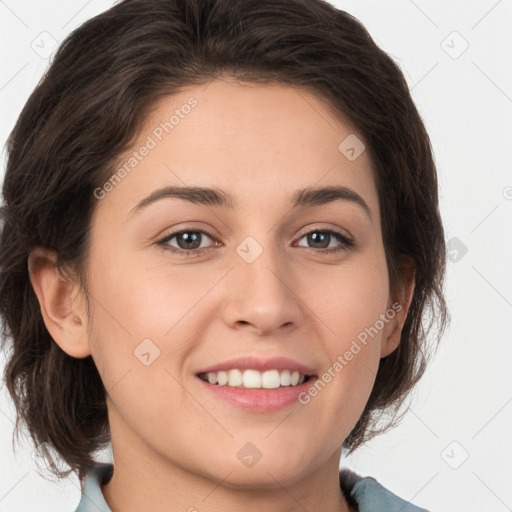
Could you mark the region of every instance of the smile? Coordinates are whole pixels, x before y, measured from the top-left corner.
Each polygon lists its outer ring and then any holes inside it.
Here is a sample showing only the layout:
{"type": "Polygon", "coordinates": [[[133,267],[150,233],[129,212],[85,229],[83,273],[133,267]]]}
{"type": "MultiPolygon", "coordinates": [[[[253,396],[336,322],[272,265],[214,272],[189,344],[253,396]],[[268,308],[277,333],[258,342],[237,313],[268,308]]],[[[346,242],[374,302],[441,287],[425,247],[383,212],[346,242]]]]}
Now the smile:
{"type": "Polygon", "coordinates": [[[277,389],[281,387],[287,387],[300,385],[307,381],[310,376],[302,374],[297,371],[272,369],[264,371],[260,371],[253,369],[247,369],[243,370],[237,369],[231,369],[224,371],[218,371],[201,373],[197,376],[204,381],[214,385],[232,387],[242,389],[277,389]]]}

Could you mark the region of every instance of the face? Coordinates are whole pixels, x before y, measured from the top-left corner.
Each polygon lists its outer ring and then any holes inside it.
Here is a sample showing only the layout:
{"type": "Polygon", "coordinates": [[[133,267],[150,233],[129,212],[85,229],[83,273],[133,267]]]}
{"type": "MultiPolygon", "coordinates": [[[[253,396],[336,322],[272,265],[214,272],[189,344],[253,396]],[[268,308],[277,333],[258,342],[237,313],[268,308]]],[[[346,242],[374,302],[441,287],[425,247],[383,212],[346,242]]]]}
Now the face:
{"type": "Polygon", "coordinates": [[[132,150],[120,160],[117,175],[98,191],[87,271],[92,312],[88,328],[91,353],[107,390],[114,456],[155,462],[236,486],[274,485],[268,474],[285,486],[328,464],[337,468],[341,445],[362,413],[371,391],[380,358],[396,348],[388,338],[395,325],[381,230],[378,197],[369,157],[351,127],[334,119],[323,102],[311,93],[284,85],[242,84],[228,78],[186,89],[157,103],[132,150]],[[209,192],[176,190],[185,187],[214,189],[209,192]],[[312,192],[332,187],[331,192],[312,192]]]}

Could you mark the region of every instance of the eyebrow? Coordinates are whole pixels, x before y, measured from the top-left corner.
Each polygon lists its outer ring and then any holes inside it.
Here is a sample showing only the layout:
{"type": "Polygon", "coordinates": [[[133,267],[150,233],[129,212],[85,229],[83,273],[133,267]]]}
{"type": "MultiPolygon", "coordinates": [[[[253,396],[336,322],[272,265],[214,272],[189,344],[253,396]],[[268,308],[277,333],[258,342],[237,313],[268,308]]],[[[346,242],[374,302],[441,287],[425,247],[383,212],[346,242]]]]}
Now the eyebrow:
{"type": "MultiPolygon", "coordinates": [[[[204,187],[168,186],[155,191],[140,201],[130,212],[130,217],[142,209],[159,200],[171,198],[178,198],[196,204],[209,206],[226,207],[231,209],[238,208],[238,204],[234,197],[221,189],[204,187]]],[[[321,188],[307,188],[295,191],[291,199],[292,208],[324,205],[339,200],[350,202],[357,205],[362,208],[368,217],[372,220],[372,213],[369,207],[362,197],[352,189],[342,186],[329,186],[321,188]]]]}

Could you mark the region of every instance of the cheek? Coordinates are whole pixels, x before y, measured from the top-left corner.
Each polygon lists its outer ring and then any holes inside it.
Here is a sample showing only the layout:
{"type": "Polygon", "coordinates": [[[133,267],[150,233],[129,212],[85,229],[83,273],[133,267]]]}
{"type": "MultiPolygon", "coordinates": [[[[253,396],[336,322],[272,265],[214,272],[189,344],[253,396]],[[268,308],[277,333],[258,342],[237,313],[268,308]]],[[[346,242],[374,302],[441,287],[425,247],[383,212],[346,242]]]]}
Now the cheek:
{"type": "MultiPolygon", "coordinates": [[[[364,337],[365,331],[375,325],[381,314],[385,313],[389,297],[389,284],[386,265],[380,259],[368,258],[370,260],[355,263],[351,265],[329,268],[322,274],[317,273],[313,276],[304,291],[308,289],[307,298],[308,305],[322,321],[330,334],[328,338],[328,350],[331,355],[344,351],[351,341],[359,336],[364,337]]],[[[381,331],[383,326],[379,325],[381,331]]]]}
{"type": "Polygon", "coordinates": [[[324,403],[338,404],[331,409],[333,416],[328,423],[342,425],[350,418],[355,422],[363,410],[372,389],[380,360],[381,344],[385,335],[384,328],[392,319],[385,316],[388,303],[388,281],[386,265],[376,259],[359,267],[341,268],[330,272],[330,277],[316,281],[315,293],[309,299],[313,309],[327,329],[324,346],[328,361],[319,377],[318,394],[324,397],[316,402],[317,407],[324,399],[324,403]]]}
{"type": "Polygon", "coordinates": [[[201,323],[212,317],[200,312],[201,300],[218,279],[216,275],[202,275],[192,280],[190,275],[178,268],[171,272],[167,265],[159,264],[150,266],[134,259],[116,259],[105,253],[96,255],[90,270],[90,285],[93,298],[91,306],[94,313],[91,336],[93,358],[107,390],[116,387],[111,399],[121,404],[124,390],[128,393],[125,398],[135,410],[151,402],[151,397],[156,397],[155,390],[167,397],[180,397],[180,391],[172,376],[180,381],[183,364],[200,339],[201,323]],[[116,265],[103,265],[104,261],[116,261],[116,265]]]}
{"type": "Polygon", "coordinates": [[[115,264],[103,265],[97,264],[91,270],[91,287],[97,300],[94,305],[98,312],[98,323],[102,328],[111,329],[134,342],[138,339],[150,338],[161,339],[186,315],[201,298],[210,285],[208,279],[198,279],[191,281],[183,270],[176,268],[172,273],[167,266],[160,264],[150,266],[145,262],[137,261],[134,257],[124,259],[98,255],[95,261],[115,261],[115,264]]]}

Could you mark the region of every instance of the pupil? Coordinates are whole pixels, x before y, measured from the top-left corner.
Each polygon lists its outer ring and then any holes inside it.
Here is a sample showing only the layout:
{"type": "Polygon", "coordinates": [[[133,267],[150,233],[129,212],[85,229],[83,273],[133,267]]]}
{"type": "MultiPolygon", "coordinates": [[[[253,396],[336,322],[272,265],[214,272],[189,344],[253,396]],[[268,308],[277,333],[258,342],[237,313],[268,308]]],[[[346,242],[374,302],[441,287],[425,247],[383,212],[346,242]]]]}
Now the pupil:
{"type": "Polygon", "coordinates": [[[199,235],[197,232],[187,232],[180,234],[178,237],[178,244],[181,248],[190,249],[194,249],[199,247],[200,246],[199,235]],[[183,239],[185,243],[184,247],[181,245],[184,245],[179,242],[183,239]],[[192,246],[192,248],[190,244],[194,245],[192,246]]]}
{"type": "Polygon", "coordinates": [[[321,244],[321,248],[325,248],[328,247],[329,243],[329,239],[330,235],[329,234],[320,232],[321,233],[313,233],[308,235],[309,241],[313,243],[319,243],[321,244]]]}

